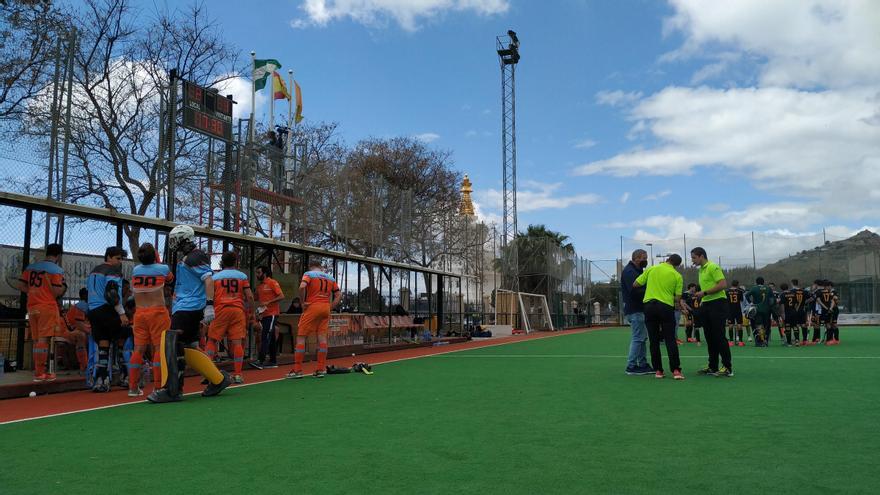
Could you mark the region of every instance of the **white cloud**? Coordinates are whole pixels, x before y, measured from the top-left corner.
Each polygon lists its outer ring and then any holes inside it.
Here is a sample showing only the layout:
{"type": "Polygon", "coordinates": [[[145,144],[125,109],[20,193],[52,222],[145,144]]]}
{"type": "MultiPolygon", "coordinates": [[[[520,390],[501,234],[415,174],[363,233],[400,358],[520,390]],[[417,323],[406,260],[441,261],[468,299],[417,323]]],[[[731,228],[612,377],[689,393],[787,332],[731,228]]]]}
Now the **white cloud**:
{"type": "Polygon", "coordinates": [[[653,193],[645,196],[641,199],[644,201],[656,201],[668,196],[673,192],[670,190],[664,190],[657,193],[653,193]]]}
{"type": "Polygon", "coordinates": [[[311,26],[323,27],[334,21],[349,19],[367,26],[376,27],[385,25],[390,18],[406,31],[416,31],[419,27],[420,21],[435,18],[448,12],[465,12],[485,16],[501,14],[508,11],[510,3],[506,0],[305,0],[299,8],[305,13],[305,17],[291,21],[291,26],[295,28],[303,28],[311,26]]]}
{"type": "Polygon", "coordinates": [[[474,213],[479,221],[489,225],[494,224],[499,226],[503,224],[503,220],[500,214],[494,212],[488,211],[477,201],[473,201],[474,209],[474,213]]]}
{"type": "Polygon", "coordinates": [[[584,138],[576,141],[573,147],[576,149],[587,149],[593,147],[599,143],[593,140],[588,138],[584,138]]]}
{"type": "MultiPolygon", "coordinates": [[[[531,212],[547,209],[564,209],[577,205],[592,205],[602,201],[602,197],[591,193],[577,194],[566,196],[560,195],[558,191],[562,187],[563,183],[545,183],[534,181],[522,181],[518,187],[517,196],[517,209],[518,213],[531,212]]],[[[498,211],[502,211],[503,197],[503,192],[493,189],[476,193],[484,205],[498,211]]]]}
{"type": "MultiPolygon", "coordinates": [[[[251,110],[252,80],[242,77],[233,77],[216,85],[222,95],[233,94],[233,99],[236,103],[233,107],[233,117],[238,118],[249,117],[251,110]]],[[[258,109],[264,109],[268,114],[268,91],[258,91],[255,95],[255,102],[258,109]]]]}
{"type": "Polygon", "coordinates": [[[419,134],[414,136],[414,138],[425,143],[430,143],[439,139],[441,135],[431,132],[419,134]]]}
{"type": "MultiPolygon", "coordinates": [[[[866,226],[855,228],[839,225],[827,227],[823,235],[822,229],[811,228],[816,204],[802,205],[784,203],[753,204],[741,210],[730,211],[718,216],[689,217],[672,215],[656,215],[632,221],[603,224],[598,227],[625,232],[625,253],[652,242],[655,253],[682,253],[686,242],[688,249],[698,246],[705,247],[713,260],[722,257],[725,266],[752,265],[752,236],[754,235],[755,260],[759,267],[804,250],[812,249],[823,244],[824,240],[834,241],[848,238],[863,230],[880,232],[880,227],[866,226]]],[[[819,216],[819,222],[825,219],[819,216]]]]}
{"type": "Polygon", "coordinates": [[[613,106],[626,105],[631,104],[639,100],[642,96],[642,92],[625,92],[621,90],[615,90],[613,91],[599,91],[596,95],[596,102],[599,104],[613,106]]]}
{"type": "Polygon", "coordinates": [[[629,114],[630,120],[643,124],[657,144],[652,147],[638,147],[609,158],[584,164],[574,171],[579,175],[606,174],[617,176],[690,174],[704,168],[721,168],[744,177],[760,189],[776,191],[825,201],[827,212],[862,219],[877,213],[876,202],[880,197],[880,176],[876,172],[880,166],[880,126],[871,125],[870,120],[880,105],[880,87],[816,92],[782,88],[747,88],[721,89],[671,87],[641,101],[629,114]],[[844,196],[852,200],[847,202],[838,201],[844,196]]]}
{"type": "MultiPolygon", "coordinates": [[[[714,168],[750,182],[754,188],[783,196],[778,203],[752,205],[737,213],[720,201],[705,208],[706,217],[694,219],[712,235],[739,235],[742,231],[768,229],[782,235],[809,231],[813,226],[836,221],[856,222],[869,221],[880,215],[880,176],[876,172],[880,167],[880,85],[880,2],[869,0],[819,0],[808,2],[799,0],[712,2],[697,0],[670,0],[675,13],[665,24],[666,33],[681,33],[685,41],[678,49],[661,57],[661,63],[708,60],[692,77],[692,84],[701,84],[733,73],[746,74],[747,88],[725,80],[726,89],[708,87],[668,87],[648,97],[618,90],[597,93],[597,103],[621,106],[632,125],[626,137],[636,141],[630,150],[577,167],[574,173],[622,176],[695,174],[714,168]]],[[[651,235],[666,235],[669,228],[632,227],[651,235]]]]}
{"type": "Polygon", "coordinates": [[[687,37],[684,46],[663,58],[666,62],[703,55],[705,51],[722,47],[723,52],[734,51],[762,56],[767,62],[761,67],[760,78],[762,85],[800,87],[832,87],[839,88],[876,83],[880,68],[880,39],[877,28],[880,24],[880,4],[875,0],[819,0],[807,2],[800,0],[739,0],[735,2],[706,2],[702,0],[670,0],[676,12],[665,24],[666,32],[679,31],[687,37]]]}
{"type": "Polygon", "coordinates": [[[627,203],[630,197],[630,192],[625,192],[621,195],[620,199],[620,203],[623,204],[627,203]]]}
{"type": "Polygon", "coordinates": [[[467,131],[466,130],[465,137],[471,138],[472,137],[476,137],[478,133],[476,130],[471,129],[467,131]]]}

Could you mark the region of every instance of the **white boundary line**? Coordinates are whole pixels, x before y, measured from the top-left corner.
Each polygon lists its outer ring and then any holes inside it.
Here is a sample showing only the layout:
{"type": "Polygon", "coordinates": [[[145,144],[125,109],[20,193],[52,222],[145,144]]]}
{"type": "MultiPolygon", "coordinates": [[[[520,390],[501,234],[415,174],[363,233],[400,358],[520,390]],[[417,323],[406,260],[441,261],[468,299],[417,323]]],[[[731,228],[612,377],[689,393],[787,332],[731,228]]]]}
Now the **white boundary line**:
{"type": "MultiPolygon", "coordinates": [[[[460,359],[469,358],[473,359],[496,358],[591,358],[627,359],[626,355],[583,355],[579,354],[539,355],[493,354],[485,355],[470,355],[448,356],[440,356],[445,359],[460,359]]],[[[736,359],[766,359],[770,360],[775,359],[880,359],[880,356],[736,356],[736,359]]],[[[695,358],[706,359],[706,355],[680,355],[680,358],[695,358]]]]}
{"type": "MultiPolygon", "coordinates": [[[[600,328],[587,329],[565,333],[557,333],[545,336],[529,338],[520,340],[490,344],[472,348],[456,349],[424,355],[394,359],[373,363],[372,366],[387,364],[454,353],[479,349],[520,343],[591,332],[608,329],[605,327],[600,328]]],[[[144,404],[146,400],[134,401],[63,412],[34,417],[12,420],[4,422],[0,422],[0,426],[55,417],[113,408],[137,404],[144,404]]],[[[233,388],[240,388],[249,386],[288,380],[286,377],[281,377],[237,385],[233,388]]],[[[202,393],[199,391],[183,394],[185,397],[202,393]]],[[[190,377],[195,380],[198,377],[190,377]]]]}

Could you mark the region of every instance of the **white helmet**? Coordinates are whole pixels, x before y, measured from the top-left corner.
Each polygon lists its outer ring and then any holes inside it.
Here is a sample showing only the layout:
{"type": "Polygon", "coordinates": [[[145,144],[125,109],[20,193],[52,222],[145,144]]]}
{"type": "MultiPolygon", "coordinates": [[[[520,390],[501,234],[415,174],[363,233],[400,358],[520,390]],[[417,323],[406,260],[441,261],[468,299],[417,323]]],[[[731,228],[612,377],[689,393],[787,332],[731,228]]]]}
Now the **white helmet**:
{"type": "Polygon", "coordinates": [[[178,225],[172,229],[168,235],[168,246],[171,251],[177,251],[182,249],[187,242],[194,244],[195,233],[192,227],[185,225],[178,225]]]}

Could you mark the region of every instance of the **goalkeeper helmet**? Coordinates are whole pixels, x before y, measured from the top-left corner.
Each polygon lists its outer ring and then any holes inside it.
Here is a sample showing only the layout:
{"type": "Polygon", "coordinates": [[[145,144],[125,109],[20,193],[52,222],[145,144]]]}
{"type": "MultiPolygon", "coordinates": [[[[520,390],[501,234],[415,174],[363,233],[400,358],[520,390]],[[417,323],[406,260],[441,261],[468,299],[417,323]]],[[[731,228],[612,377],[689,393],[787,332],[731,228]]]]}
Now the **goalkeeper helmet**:
{"type": "Polygon", "coordinates": [[[168,246],[171,251],[186,251],[186,244],[194,245],[195,234],[193,228],[187,225],[178,225],[172,229],[168,236],[168,246]]]}
{"type": "Polygon", "coordinates": [[[757,308],[754,304],[749,304],[745,309],[744,313],[747,318],[751,320],[756,316],[757,312],[757,308]]]}

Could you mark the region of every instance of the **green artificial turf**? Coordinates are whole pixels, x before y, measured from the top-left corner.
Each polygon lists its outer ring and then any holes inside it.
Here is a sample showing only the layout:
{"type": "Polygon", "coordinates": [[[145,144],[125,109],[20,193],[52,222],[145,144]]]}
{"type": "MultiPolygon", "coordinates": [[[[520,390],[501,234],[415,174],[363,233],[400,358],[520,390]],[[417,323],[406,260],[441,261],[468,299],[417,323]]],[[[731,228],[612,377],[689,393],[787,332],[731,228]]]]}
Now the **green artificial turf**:
{"type": "Polygon", "coordinates": [[[782,348],[776,341],[767,349],[733,348],[735,378],[697,377],[694,371],[705,363],[705,347],[681,346],[685,382],[624,375],[629,329],[599,330],[375,366],[375,375],[342,375],[233,388],[213,400],[190,395],[183,403],[161,405],[141,404],[1,426],[0,494],[57,493],[73,494],[122,493],[382,493],[480,493],[741,494],[878,493],[880,489],[880,384],[880,328],[843,328],[841,347],[782,348]]]}

